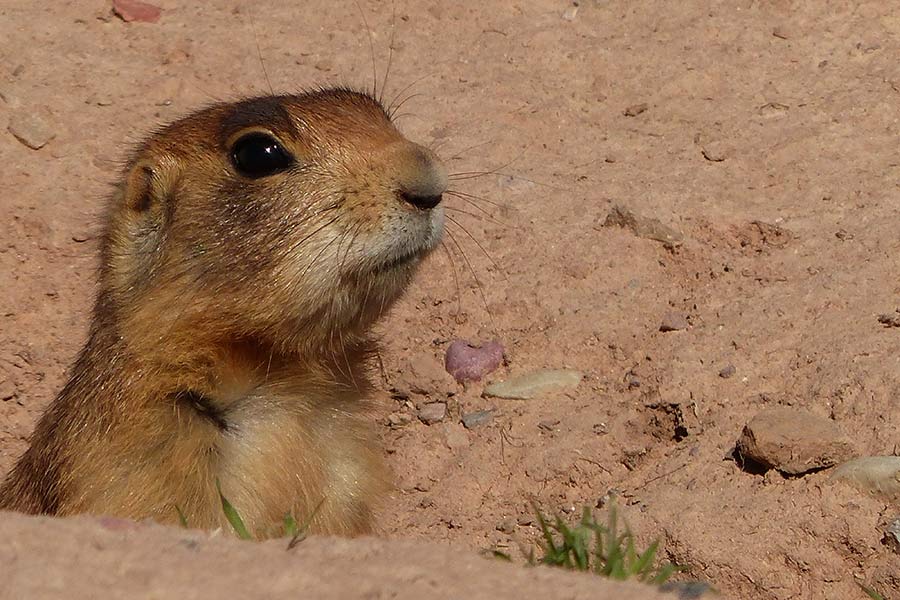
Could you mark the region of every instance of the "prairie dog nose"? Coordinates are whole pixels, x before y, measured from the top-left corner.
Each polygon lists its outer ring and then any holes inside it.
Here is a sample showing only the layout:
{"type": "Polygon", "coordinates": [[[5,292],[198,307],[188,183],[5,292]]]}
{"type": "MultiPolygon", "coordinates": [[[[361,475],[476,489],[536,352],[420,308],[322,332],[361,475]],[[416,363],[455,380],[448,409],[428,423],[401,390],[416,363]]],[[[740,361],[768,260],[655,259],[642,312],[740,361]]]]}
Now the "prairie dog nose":
{"type": "Polygon", "coordinates": [[[433,209],[441,202],[443,193],[448,189],[448,175],[445,167],[434,152],[418,144],[408,143],[398,153],[397,195],[402,200],[420,210],[426,210],[433,209]]]}

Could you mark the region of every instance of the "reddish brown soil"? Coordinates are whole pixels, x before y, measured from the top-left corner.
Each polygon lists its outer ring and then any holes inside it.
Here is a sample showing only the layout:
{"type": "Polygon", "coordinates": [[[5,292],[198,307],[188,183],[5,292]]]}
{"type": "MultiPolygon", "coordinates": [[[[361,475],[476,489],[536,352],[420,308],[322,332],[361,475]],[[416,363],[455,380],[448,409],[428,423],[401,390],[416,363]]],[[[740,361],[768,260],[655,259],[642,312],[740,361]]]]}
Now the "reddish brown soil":
{"type": "MultiPolygon", "coordinates": [[[[453,185],[482,199],[449,199],[452,235],[383,327],[385,379],[379,397],[383,434],[399,489],[379,520],[385,536],[452,542],[475,550],[533,539],[529,497],[550,509],[572,510],[617,490],[626,517],[643,542],[661,537],[664,556],[689,568],[684,577],[705,580],[735,599],[865,598],[855,580],[866,581],[888,598],[900,598],[900,557],[881,542],[878,520],[899,514],[900,509],[828,483],[828,471],[793,478],[749,473],[727,458],[745,422],[763,408],[788,404],[834,420],[863,454],[894,454],[900,437],[900,330],[877,322],[900,305],[900,223],[897,145],[900,90],[900,14],[886,2],[580,2],[577,9],[562,1],[420,3],[397,1],[388,96],[416,94],[402,108],[401,126],[411,138],[434,146],[456,172],[492,172],[453,185]],[[442,353],[453,338],[503,341],[510,363],[493,378],[549,367],[580,368],[588,377],[576,390],[527,401],[484,399],[481,384],[459,387],[441,372],[442,353]],[[603,223],[614,203],[679,230],[685,241],[675,249],[603,223]],[[444,423],[387,426],[389,413],[415,414],[415,405],[453,392],[444,423]],[[485,408],[496,410],[490,424],[466,431],[459,414],[485,408]],[[658,331],[667,312],[688,317],[688,330],[658,331]]],[[[129,144],[157,125],[212,100],[268,90],[253,32],[275,91],[334,84],[371,85],[371,50],[354,2],[160,2],[163,17],[155,24],[124,24],[100,0],[69,3],[3,2],[0,11],[0,163],[2,167],[0,254],[0,473],[11,465],[41,411],[57,392],[85,335],[93,292],[98,214],[129,144]],[[36,112],[56,134],[41,150],[31,150],[7,133],[7,124],[36,112]]],[[[381,74],[392,30],[392,3],[363,1],[381,74]]]]}

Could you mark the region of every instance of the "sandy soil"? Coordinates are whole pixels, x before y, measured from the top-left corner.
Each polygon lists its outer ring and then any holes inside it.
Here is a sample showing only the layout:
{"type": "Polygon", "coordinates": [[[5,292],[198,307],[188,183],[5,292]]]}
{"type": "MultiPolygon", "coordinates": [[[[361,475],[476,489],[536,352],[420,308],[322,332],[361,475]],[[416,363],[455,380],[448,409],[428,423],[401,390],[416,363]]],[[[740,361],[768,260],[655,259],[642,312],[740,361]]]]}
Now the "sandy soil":
{"type": "MultiPolygon", "coordinates": [[[[883,543],[879,524],[900,508],[828,483],[828,470],[797,477],[748,472],[729,457],[744,424],[765,407],[794,406],[833,420],[850,438],[858,455],[897,453],[900,439],[900,330],[877,321],[900,306],[900,245],[897,179],[900,13],[886,2],[578,2],[542,0],[449,3],[397,2],[394,28],[391,2],[361,2],[372,32],[379,73],[384,73],[392,30],[395,36],[388,95],[412,94],[399,123],[410,138],[435,146],[454,172],[490,172],[461,182],[458,189],[481,199],[451,201],[451,236],[385,324],[379,420],[399,489],[379,519],[385,537],[449,542],[476,550],[499,546],[513,550],[535,536],[528,499],[555,511],[596,504],[613,490],[641,541],[661,537],[664,557],[688,567],[684,577],[707,581],[734,599],[865,598],[856,581],[865,581],[889,598],[900,598],[900,556],[883,543]],[[509,361],[494,380],[547,367],[579,368],[587,377],[576,390],[525,401],[483,398],[483,384],[458,385],[442,371],[443,351],[455,339],[502,341],[509,361]],[[662,222],[684,236],[675,246],[602,224],[615,204],[662,222]],[[434,399],[448,402],[449,417],[429,426],[416,419],[416,408],[434,399]],[[494,410],[489,424],[466,430],[458,418],[481,408],[494,410]],[[661,332],[660,323],[673,316],[687,320],[687,329],[661,332]]],[[[97,215],[130,143],[155,126],[205,103],[269,90],[257,53],[257,39],[272,89],[286,92],[318,84],[370,85],[372,53],[354,2],[157,2],[164,10],[157,24],[124,23],[100,0],[50,4],[3,0],[0,4],[0,206],[4,215],[0,239],[0,473],[13,463],[39,414],[60,387],[86,332],[94,285],[97,215]],[[7,131],[37,115],[54,136],[40,151],[28,148],[7,131]]],[[[115,547],[136,556],[149,538],[135,536],[115,547]]],[[[22,549],[34,547],[13,520],[22,549]]],[[[69,525],[45,525],[64,537],[69,525]]]]}

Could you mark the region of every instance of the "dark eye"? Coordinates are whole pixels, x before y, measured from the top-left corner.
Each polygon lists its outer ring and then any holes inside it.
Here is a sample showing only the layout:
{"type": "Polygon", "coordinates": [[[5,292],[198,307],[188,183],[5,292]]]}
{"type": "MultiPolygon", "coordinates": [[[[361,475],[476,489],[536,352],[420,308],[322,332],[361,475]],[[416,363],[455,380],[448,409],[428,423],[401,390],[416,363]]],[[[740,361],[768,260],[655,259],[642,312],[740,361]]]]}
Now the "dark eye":
{"type": "Polygon", "coordinates": [[[238,172],[247,177],[254,178],[259,178],[271,175],[287,168],[293,163],[293,158],[276,139],[269,135],[261,132],[254,132],[242,137],[235,142],[231,150],[231,159],[238,172]]]}

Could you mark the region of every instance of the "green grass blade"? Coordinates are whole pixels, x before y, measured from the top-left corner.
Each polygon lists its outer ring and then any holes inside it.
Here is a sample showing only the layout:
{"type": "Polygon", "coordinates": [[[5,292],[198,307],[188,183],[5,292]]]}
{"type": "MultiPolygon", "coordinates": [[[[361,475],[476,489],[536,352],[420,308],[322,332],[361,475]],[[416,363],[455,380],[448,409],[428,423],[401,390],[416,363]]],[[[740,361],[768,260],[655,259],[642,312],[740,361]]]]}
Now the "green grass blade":
{"type": "Polygon", "coordinates": [[[658,540],[652,543],[642,555],[638,556],[631,569],[635,575],[639,576],[642,581],[652,572],[653,563],[659,544],[658,540]]]}
{"type": "Polygon", "coordinates": [[[289,513],[284,515],[283,524],[284,535],[287,537],[292,537],[296,536],[299,530],[297,522],[291,514],[289,513]]]}
{"type": "Polygon", "coordinates": [[[188,528],[189,527],[187,519],[184,513],[181,508],[177,505],[175,505],[175,509],[178,515],[180,525],[184,528],[188,528]]]}
{"type": "Polygon", "coordinates": [[[313,510],[299,527],[295,534],[291,538],[286,549],[290,550],[301,542],[306,539],[310,525],[318,513],[325,502],[325,498],[323,498],[316,506],[313,510]]]}
{"type": "Polygon", "coordinates": [[[233,529],[240,539],[248,540],[253,539],[246,527],[239,513],[224,496],[221,490],[220,482],[217,477],[215,484],[221,501],[224,514],[231,525],[233,529]]]}
{"type": "Polygon", "coordinates": [[[861,582],[857,581],[857,583],[864,592],[873,600],[885,600],[885,598],[879,593],[871,588],[868,587],[861,582]]]}

